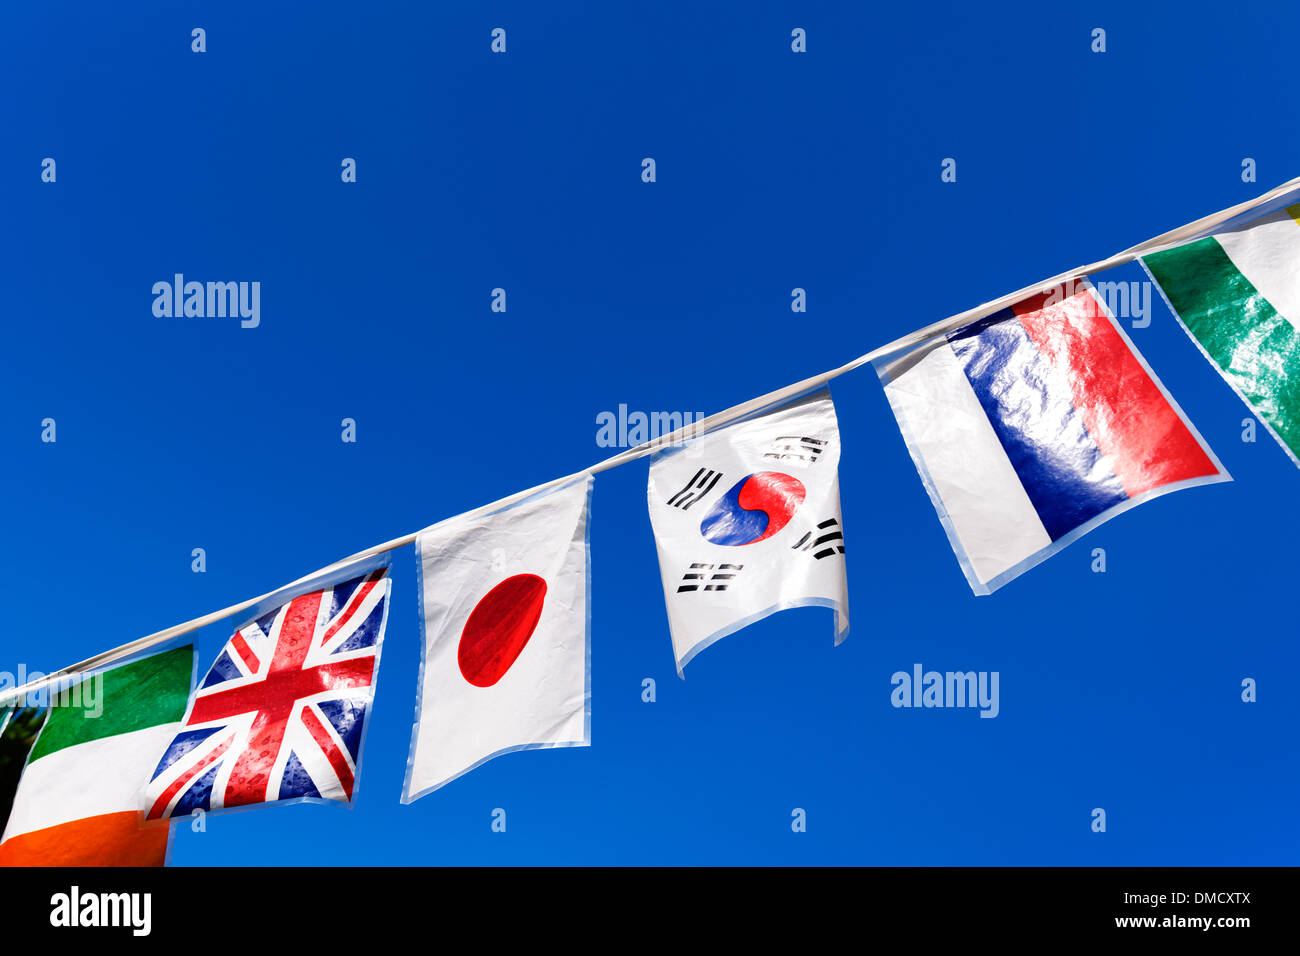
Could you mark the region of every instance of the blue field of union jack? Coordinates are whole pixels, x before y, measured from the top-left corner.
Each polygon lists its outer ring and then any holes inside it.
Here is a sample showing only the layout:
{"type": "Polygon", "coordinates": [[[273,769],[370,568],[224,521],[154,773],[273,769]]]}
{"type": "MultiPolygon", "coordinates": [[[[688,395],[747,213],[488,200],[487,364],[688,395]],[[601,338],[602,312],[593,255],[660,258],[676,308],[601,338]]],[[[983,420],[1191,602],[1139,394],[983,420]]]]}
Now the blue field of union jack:
{"type": "Polygon", "coordinates": [[[300,595],[238,629],[222,649],[191,701],[187,717],[164,754],[145,793],[148,818],[164,818],[217,809],[306,797],[350,802],[354,791],[365,721],[370,705],[386,619],[390,584],[385,567],[330,587],[300,595]]]}

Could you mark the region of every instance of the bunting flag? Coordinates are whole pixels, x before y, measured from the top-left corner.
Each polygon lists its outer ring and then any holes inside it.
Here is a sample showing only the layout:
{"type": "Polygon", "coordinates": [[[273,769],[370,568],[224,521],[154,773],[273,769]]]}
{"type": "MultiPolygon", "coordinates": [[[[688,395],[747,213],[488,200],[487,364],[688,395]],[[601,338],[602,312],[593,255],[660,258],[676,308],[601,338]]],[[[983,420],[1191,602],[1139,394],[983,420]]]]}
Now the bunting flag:
{"type": "Polygon", "coordinates": [[[142,822],[139,808],[142,792],[152,770],[182,719],[193,683],[196,654],[190,645],[135,660],[87,677],[51,696],[49,714],[28,757],[0,848],[0,865],[115,866],[160,866],[165,863],[170,827],[142,822]]]}
{"type": "Polygon", "coordinates": [[[717,640],[779,610],[801,606],[824,606],[835,610],[835,644],[846,636],[849,628],[844,539],[838,489],[839,436],[834,406],[827,389],[776,410],[717,430],[657,455],[650,468],[647,491],[678,674],[697,653],[717,640]]]}
{"type": "Polygon", "coordinates": [[[497,756],[519,750],[590,745],[588,514],[593,479],[589,476],[484,517],[440,523],[418,535],[416,544],[422,602],[423,633],[419,696],[402,802],[408,804],[497,756]]]}
{"type": "MultiPolygon", "coordinates": [[[[836,411],[825,382],[872,360],[903,438],[974,593],[989,594],[1107,520],[1159,494],[1232,479],[1146,363],[1087,280],[1027,297],[1024,290],[897,341],[836,369],[719,413],[709,421],[729,423],[675,448],[656,442],[638,446],[574,475],[369,550],[270,598],[255,598],[92,658],[97,663],[162,643],[229,614],[261,608],[231,636],[192,696],[193,648],[162,652],[88,675],[67,691],[84,696],[104,681],[103,714],[54,706],[38,735],[27,711],[18,719],[31,746],[0,843],[0,863],[162,864],[167,851],[167,818],[203,811],[296,800],[353,801],[389,607],[390,579],[373,557],[415,540],[420,578],[423,658],[402,803],[409,803],[505,752],[590,744],[589,512],[592,474],[654,453],[646,489],[677,672],[714,642],[782,609],[813,606],[832,609],[836,645],[849,630],[845,539],[838,484],[840,446],[836,411]]],[[[1242,206],[1208,217],[1070,276],[1138,255],[1188,333],[1300,466],[1300,206],[1297,202],[1241,225],[1242,206]]],[[[1254,204],[1267,209],[1296,197],[1295,180],[1254,204]]],[[[0,705],[0,735],[13,714],[0,705]]],[[[0,808],[11,791],[0,779],[0,808]]]]}
{"type": "Polygon", "coordinates": [[[875,363],[904,439],[974,593],[989,594],[1108,519],[1155,496],[1196,485],[1231,479],[1144,361],[1087,282],[1020,303],[875,363]]]}
{"type": "MultiPolygon", "coordinates": [[[[148,819],[166,818],[219,809],[288,800],[350,801],[354,796],[366,719],[370,708],[386,622],[390,584],[385,567],[292,597],[239,628],[225,645],[196,692],[183,722],[156,764],[144,801],[148,819]]],[[[355,567],[339,574],[357,574],[355,567]]]]}
{"type": "Polygon", "coordinates": [[[1228,383],[1248,405],[1298,466],[1300,451],[1300,204],[1295,204],[1237,228],[1144,256],[1142,262],[1187,332],[1228,383]]]}

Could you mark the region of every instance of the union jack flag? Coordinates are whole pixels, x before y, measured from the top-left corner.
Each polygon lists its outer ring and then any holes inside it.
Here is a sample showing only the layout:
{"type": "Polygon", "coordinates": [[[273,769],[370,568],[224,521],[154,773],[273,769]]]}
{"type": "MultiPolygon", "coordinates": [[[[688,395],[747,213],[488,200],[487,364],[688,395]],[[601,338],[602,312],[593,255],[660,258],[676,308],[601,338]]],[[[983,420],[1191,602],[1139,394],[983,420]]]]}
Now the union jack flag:
{"type": "Polygon", "coordinates": [[[297,597],[238,629],[226,644],[193,697],[185,720],[164,754],[145,792],[148,818],[165,818],[221,808],[306,797],[349,802],[353,793],[365,720],[373,695],[373,686],[385,625],[390,583],[383,568],[360,577],[297,597]]]}

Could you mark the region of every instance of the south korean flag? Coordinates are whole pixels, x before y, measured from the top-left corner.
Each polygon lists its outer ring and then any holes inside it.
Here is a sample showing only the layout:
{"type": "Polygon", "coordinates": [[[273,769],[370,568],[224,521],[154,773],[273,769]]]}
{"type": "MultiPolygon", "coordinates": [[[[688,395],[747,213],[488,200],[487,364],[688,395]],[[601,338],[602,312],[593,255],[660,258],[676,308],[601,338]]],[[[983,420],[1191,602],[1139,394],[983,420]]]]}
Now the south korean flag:
{"type": "Polygon", "coordinates": [[[835,610],[835,644],[843,640],[849,628],[844,540],[838,489],[839,435],[830,392],[823,390],[771,412],[716,430],[657,456],[649,471],[648,496],[678,674],[697,653],[717,640],[781,609],[821,605],[835,610]]]}

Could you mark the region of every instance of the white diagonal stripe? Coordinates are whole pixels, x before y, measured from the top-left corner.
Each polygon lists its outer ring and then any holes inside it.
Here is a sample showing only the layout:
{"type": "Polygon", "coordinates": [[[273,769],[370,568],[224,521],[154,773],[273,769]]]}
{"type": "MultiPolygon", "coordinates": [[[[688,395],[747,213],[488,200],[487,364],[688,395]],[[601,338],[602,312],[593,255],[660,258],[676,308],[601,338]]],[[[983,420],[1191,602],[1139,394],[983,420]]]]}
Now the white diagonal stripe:
{"type": "Polygon", "coordinates": [[[180,723],[173,722],[73,745],[45,755],[30,763],[23,773],[5,833],[6,839],[15,835],[107,813],[140,809],[142,791],[180,723]]]}
{"type": "Polygon", "coordinates": [[[927,487],[942,518],[959,555],[964,552],[980,586],[1051,544],[1051,540],[951,347],[944,342],[886,386],[886,395],[904,432],[910,453],[927,479],[927,487]]]}
{"type": "Polygon", "coordinates": [[[1300,329],[1300,226],[1285,209],[1262,218],[1248,227],[1215,236],[1233,264],[1271,305],[1296,328],[1300,329]]]}

